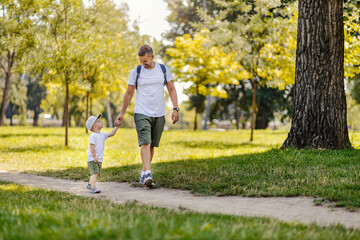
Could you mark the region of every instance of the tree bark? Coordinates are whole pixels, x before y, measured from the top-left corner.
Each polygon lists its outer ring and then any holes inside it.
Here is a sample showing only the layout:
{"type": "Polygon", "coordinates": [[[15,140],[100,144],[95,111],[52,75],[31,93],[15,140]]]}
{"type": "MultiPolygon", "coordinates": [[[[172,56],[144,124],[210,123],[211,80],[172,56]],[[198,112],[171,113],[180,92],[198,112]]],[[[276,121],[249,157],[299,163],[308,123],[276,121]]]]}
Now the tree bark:
{"type": "Polygon", "coordinates": [[[40,110],[40,107],[36,107],[34,110],[33,125],[34,126],[38,126],[38,122],[40,110]]]}
{"type": "MultiPolygon", "coordinates": [[[[109,128],[113,128],[112,116],[111,115],[110,101],[108,98],[106,101],[107,118],[108,122],[108,126],[109,128]]],[[[108,96],[109,98],[111,97],[109,96],[108,96]]]]}
{"type": "Polygon", "coordinates": [[[0,126],[3,126],[4,122],[5,110],[8,97],[9,90],[10,88],[11,70],[13,66],[15,58],[15,52],[11,53],[8,49],[7,54],[7,70],[1,63],[1,67],[5,73],[5,84],[1,106],[0,121],[0,126]]]}
{"type": "Polygon", "coordinates": [[[241,107],[237,107],[236,110],[236,129],[239,130],[240,128],[240,122],[242,118],[243,113],[241,109],[239,108],[241,107]]]}
{"type": "Polygon", "coordinates": [[[69,120],[69,85],[68,76],[66,76],[66,91],[65,108],[65,146],[68,146],[68,136],[69,120]]]}
{"type": "MultiPolygon", "coordinates": [[[[86,122],[89,116],[89,91],[87,91],[86,98],[86,116],[85,120],[86,122]]],[[[86,134],[88,133],[88,129],[85,127],[86,134]]]]}
{"type": "Polygon", "coordinates": [[[197,129],[197,121],[198,109],[199,108],[195,107],[195,111],[194,126],[194,131],[198,130],[197,129]]]}
{"type": "Polygon", "coordinates": [[[257,84],[257,80],[254,76],[252,80],[253,86],[253,93],[252,106],[252,110],[251,127],[251,136],[250,141],[253,141],[253,134],[255,123],[255,119],[256,103],[256,96],[257,84]]]}
{"type": "Polygon", "coordinates": [[[346,105],[346,100],[344,88],[344,39],[343,16],[343,0],[299,0],[299,9],[296,62],[295,87],[291,128],[282,148],[287,148],[291,147],[298,148],[314,149],[318,148],[325,149],[337,149],[350,148],[351,144],[348,137],[346,105]]]}
{"type": "Polygon", "coordinates": [[[207,102],[205,114],[203,129],[206,130],[207,130],[207,123],[209,118],[211,103],[211,96],[209,93],[207,96],[207,102]]]}

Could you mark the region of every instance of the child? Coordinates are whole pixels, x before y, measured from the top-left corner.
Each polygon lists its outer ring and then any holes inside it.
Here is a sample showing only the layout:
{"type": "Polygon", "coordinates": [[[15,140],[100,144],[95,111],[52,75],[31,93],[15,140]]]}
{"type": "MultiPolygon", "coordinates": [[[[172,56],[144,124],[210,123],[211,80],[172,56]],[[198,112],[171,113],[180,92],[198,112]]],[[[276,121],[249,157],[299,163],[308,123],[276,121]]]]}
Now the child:
{"type": "Polygon", "coordinates": [[[100,120],[101,114],[97,116],[91,116],[87,119],[86,124],[87,129],[92,132],[89,139],[90,144],[87,161],[90,172],[91,177],[87,187],[90,191],[90,193],[95,194],[102,192],[96,188],[96,181],[98,176],[100,176],[101,169],[104,152],[104,148],[105,140],[109,137],[114,136],[118,128],[119,127],[115,127],[110,133],[105,133],[100,131],[104,126],[100,120]]]}

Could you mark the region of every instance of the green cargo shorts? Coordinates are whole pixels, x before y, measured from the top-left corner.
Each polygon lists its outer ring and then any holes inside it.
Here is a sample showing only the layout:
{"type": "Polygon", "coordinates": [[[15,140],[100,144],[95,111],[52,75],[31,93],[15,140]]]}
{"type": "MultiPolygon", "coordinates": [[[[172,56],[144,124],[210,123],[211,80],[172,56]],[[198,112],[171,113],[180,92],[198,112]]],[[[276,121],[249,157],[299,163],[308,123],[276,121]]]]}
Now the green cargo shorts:
{"type": "Polygon", "coordinates": [[[135,123],[137,132],[139,146],[140,146],[144,144],[151,144],[151,146],[155,147],[159,147],[159,145],[162,133],[164,128],[165,122],[165,118],[164,116],[160,117],[149,117],[145,115],[137,113],[135,113],[134,118],[135,123]]]}
{"type": "Polygon", "coordinates": [[[96,163],[93,161],[89,161],[87,162],[88,164],[88,168],[90,172],[90,175],[97,174],[98,172],[99,176],[100,177],[102,165],[102,162],[98,162],[96,163]]]}

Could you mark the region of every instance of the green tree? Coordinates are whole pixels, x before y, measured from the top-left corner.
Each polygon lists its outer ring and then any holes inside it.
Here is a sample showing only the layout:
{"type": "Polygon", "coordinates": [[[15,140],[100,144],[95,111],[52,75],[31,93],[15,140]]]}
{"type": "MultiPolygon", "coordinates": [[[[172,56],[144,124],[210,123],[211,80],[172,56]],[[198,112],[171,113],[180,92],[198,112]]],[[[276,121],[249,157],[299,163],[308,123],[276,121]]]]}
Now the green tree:
{"type": "Polygon", "coordinates": [[[237,60],[245,69],[250,75],[251,83],[253,91],[252,103],[251,132],[250,140],[253,141],[253,130],[255,126],[256,102],[256,92],[259,85],[263,86],[267,85],[284,88],[287,85],[293,83],[293,79],[295,67],[293,60],[295,51],[295,42],[296,30],[293,26],[296,18],[296,9],[294,5],[284,6],[278,1],[267,1],[260,0],[256,1],[215,1],[224,9],[215,17],[200,11],[205,26],[211,30],[212,34],[212,38],[217,44],[225,45],[229,51],[236,53],[237,60]],[[236,20],[234,19],[228,20],[230,16],[236,16],[236,20]]]}
{"type": "Polygon", "coordinates": [[[9,0],[5,1],[1,1],[0,6],[0,67],[4,73],[5,77],[5,83],[2,96],[2,100],[0,108],[0,126],[3,125],[5,110],[9,94],[11,77],[13,69],[22,58],[34,45],[34,25],[32,20],[38,9],[37,6],[38,1],[24,1],[9,0]]]}
{"type": "Polygon", "coordinates": [[[245,78],[247,75],[246,71],[242,71],[241,67],[234,59],[234,55],[230,53],[226,54],[221,47],[212,46],[206,37],[207,29],[204,29],[192,37],[188,34],[176,38],[175,48],[168,48],[167,53],[171,58],[170,62],[178,79],[183,82],[191,82],[192,84],[185,92],[191,96],[190,101],[194,101],[190,106],[195,108],[194,131],[197,127],[197,115],[202,108],[203,102],[206,98],[200,97],[209,94],[213,96],[226,97],[226,93],[221,87],[221,85],[232,83],[236,83],[235,77],[241,75],[245,78]]]}
{"type": "Polygon", "coordinates": [[[84,7],[81,0],[63,0],[61,1],[53,1],[47,2],[42,5],[42,19],[47,28],[41,43],[45,49],[42,68],[46,71],[44,77],[46,81],[60,81],[65,87],[64,126],[65,124],[65,146],[68,146],[69,109],[69,90],[70,84],[79,79],[79,73],[76,67],[77,55],[76,49],[81,49],[81,43],[79,35],[86,27],[83,20],[84,7]]]}

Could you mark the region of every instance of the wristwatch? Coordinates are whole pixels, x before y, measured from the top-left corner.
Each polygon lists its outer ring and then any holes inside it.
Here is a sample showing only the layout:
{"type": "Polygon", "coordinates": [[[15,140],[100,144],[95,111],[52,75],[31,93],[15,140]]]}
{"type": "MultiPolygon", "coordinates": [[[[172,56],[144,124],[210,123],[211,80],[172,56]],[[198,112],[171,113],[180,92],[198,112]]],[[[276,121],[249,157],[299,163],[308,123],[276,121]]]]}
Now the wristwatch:
{"type": "Polygon", "coordinates": [[[172,109],[175,110],[179,112],[180,108],[179,110],[179,107],[176,107],[172,109]]]}

